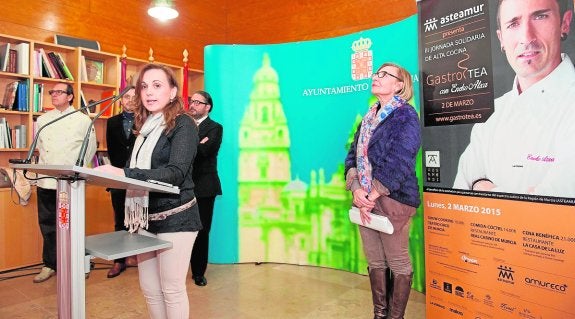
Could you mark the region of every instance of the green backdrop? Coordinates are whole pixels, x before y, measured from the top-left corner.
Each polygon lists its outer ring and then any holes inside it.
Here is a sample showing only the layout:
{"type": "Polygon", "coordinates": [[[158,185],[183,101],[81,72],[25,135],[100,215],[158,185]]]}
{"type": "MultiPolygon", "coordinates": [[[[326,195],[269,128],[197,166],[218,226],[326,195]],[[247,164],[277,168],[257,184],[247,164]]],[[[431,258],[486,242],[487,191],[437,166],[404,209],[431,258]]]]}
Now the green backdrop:
{"type": "MultiPolygon", "coordinates": [[[[404,66],[414,76],[416,92],[413,104],[419,110],[417,39],[417,17],[413,16],[397,23],[336,38],[313,41],[266,45],[213,45],[205,48],[205,87],[214,99],[214,107],[210,116],[224,126],[224,134],[218,165],[224,194],[216,200],[210,245],[210,263],[273,262],[330,267],[365,274],[366,267],[357,226],[350,223],[347,215],[351,202],[350,192],[345,191],[343,163],[351,137],[360,119],[374,100],[371,94],[371,73],[384,62],[391,61],[404,66]]],[[[424,291],[424,265],[422,211],[421,206],[412,224],[410,249],[414,266],[414,289],[424,291]]]]}

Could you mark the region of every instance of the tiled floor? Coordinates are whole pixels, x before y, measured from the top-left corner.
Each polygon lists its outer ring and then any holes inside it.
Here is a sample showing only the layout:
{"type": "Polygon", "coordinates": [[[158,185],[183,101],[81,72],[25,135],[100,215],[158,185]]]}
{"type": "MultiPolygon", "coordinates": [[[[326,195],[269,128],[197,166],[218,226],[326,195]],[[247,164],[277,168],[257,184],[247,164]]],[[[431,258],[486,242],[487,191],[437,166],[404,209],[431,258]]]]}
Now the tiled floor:
{"type": "MultiPolygon", "coordinates": [[[[222,265],[210,264],[207,271],[208,286],[198,288],[189,278],[187,284],[192,318],[244,319],[275,318],[287,319],[294,318],[360,318],[369,319],[373,317],[368,277],[347,272],[323,268],[280,264],[244,264],[222,265]]],[[[107,279],[106,275],[109,265],[96,259],[96,269],[92,271],[86,283],[86,318],[95,319],[111,318],[124,319],[136,319],[148,318],[145,303],[138,286],[137,268],[130,268],[120,276],[113,279],[107,279]]],[[[40,267],[30,270],[0,274],[0,318],[45,319],[57,319],[56,278],[52,278],[46,282],[39,284],[32,283],[32,275],[6,279],[7,277],[36,273],[40,267]]],[[[425,319],[425,296],[412,290],[405,319],[425,319]]]]}

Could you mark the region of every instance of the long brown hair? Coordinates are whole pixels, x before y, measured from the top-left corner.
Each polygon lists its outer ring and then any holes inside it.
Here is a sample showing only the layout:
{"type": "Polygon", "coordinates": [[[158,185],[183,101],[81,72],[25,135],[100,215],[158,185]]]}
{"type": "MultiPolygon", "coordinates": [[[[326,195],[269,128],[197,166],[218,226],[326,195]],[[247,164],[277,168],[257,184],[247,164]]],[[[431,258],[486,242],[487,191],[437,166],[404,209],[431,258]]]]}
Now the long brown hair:
{"type": "Polygon", "coordinates": [[[184,112],[183,108],[183,104],[180,97],[178,96],[179,88],[175,75],[171,69],[163,65],[150,63],[146,65],[140,70],[136,84],[136,93],[135,97],[137,105],[135,111],[135,127],[137,131],[139,131],[150,114],[150,113],[143,105],[141,98],[143,75],[149,70],[155,69],[162,70],[166,75],[170,88],[176,88],[176,97],[167,104],[163,111],[164,118],[166,125],[165,132],[167,133],[175,127],[175,123],[176,117],[184,112]]]}

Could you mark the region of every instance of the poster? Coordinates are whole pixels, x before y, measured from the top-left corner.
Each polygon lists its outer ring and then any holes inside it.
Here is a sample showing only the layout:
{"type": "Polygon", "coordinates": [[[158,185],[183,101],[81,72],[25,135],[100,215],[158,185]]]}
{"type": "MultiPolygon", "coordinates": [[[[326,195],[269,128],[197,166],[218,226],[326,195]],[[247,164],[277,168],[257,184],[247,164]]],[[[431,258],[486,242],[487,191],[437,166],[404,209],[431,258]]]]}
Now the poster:
{"type": "Polygon", "coordinates": [[[575,139],[569,138],[575,117],[570,109],[575,103],[575,95],[571,95],[575,70],[572,63],[575,50],[572,36],[573,26],[567,22],[573,2],[548,0],[524,2],[516,0],[498,0],[452,1],[423,0],[418,2],[419,13],[421,82],[423,113],[423,157],[425,229],[427,318],[497,318],[575,318],[575,292],[570,288],[574,285],[575,249],[572,227],[575,220],[575,178],[571,178],[573,158],[570,154],[575,139]],[[475,71],[459,73],[462,67],[475,71]],[[543,65],[552,67],[540,73],[543,65]],[[560,3],[569,7],[559,8],[560,3]]]}

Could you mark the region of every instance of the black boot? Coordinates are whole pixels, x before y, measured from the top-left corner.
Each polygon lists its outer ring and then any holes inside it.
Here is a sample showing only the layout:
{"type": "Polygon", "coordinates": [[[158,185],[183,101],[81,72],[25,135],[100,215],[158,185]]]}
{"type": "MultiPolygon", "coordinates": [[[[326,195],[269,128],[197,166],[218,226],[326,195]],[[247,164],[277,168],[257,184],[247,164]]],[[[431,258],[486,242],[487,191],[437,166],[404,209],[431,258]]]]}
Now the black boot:
{"type": "Polygon", "coordinates": [[[404,317],[406,307],[408,302],[411,289],[412,279],[412,274],[406,275],[397,274],[394,277],[393,295],[392,300],[389,319],[403,319],[404,317]]]}
{"type": "Polygon", "coordinates": [[[385,276],[387,297],[387,306],[392,305],[393,288],[394,282],[393,278],[393,274],[390,268],[386,268],[385,276]]]}
{"type": "Polygon", "coordinates": [[[370,283],[374,308],[374,319],[387,319],[388,307],[386,295],[386,269],[368,269],[369,273],[370,283]]]}

